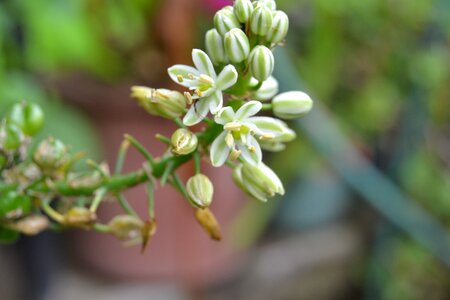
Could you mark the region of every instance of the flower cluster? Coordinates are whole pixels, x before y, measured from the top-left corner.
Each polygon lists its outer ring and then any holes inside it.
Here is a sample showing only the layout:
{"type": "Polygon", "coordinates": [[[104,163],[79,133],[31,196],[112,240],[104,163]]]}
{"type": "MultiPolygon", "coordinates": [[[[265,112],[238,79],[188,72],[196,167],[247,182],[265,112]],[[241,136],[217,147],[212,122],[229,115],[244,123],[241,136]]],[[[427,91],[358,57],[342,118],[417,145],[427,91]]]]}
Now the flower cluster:
{"type": "Polygon", "coordinates": [[[162,157],[154,157],[135,139],[127,134],[119,150],[114,173],[104,164],[87,161],[89,169],[81,172],[72,167],[82,156],[70,153],[70,148],[58,139],[50,137],[40,142],[36,148],[29,147],[32,138],[43,125],[44,118],[42,110],[37,105],[24,103],[15,105],[0,126],[0,241],[13,240],[20,233],[33,235],[47,228],[79,228],[107,233],[128,244],[141,244],[143,250],[156,231],[154,189],[168,183],[178,190],[193,208],[198,221],[212,239],[219,240],[221,236],[219,224],[210,208],[214,194],[214,184],[201,170],[201,158],[206,156],[214,167],[225,165],[233,169],[233,178],[240,188],[254,198],[263,201],[278,194],[284,194],[284,187],[277,175],[263,162],[263,151],[280,151],[297,135],[282,119],[288,120],[300,117],[312,109],[312,101],[308,95],[300,91],[278,92],[278,82],[272,75],[275,65],[273,49],[283,43],[288,30],[289,20],[285,13],[276,9],[275,0],[236,0],[233,6],[227,6],[218,11],[214,18],[214,28],[207,31],[205,38],[205,51],[198,49],[192,51],[193,66],[177,65],[168,68],[168,76],[181,87],[182,91],[136,86],[132,87],[131,95],[148,114],[172,120],[180,127],[169,137],[157,135],[158,139],[168,146],[162,157]],[[148,217],[143,221],[128,203],[122,191],[143,183],[147,184],[148,217]],[[106,198],[115,198],[125,212],[104,223],[97,219],[96,210],[106,198]],[[122,175],[123,162],[130,146],[135,148],[146,158],[142,169],[122,175]],[[177,174],[177,168],[194,160],[195,174],[184,183],[177,174]]]}
{"type": "MultiPolygon", "coordinates": [[[[258,172],[247,172],[257,177],[270,173],[269,181],[276,181],[276,188],[262,189],[253,186],[260,178],[245,181],[245,190],[257,199],[264,200],[276,193],[283,194],[284,190],[276,175],[262,161],[262,149],[269,151],[279,151],[285,149],[285,144],[295,138],[295,132],[279,119],[293,119],[301,116],[312,109],[312,101],[308,95],[299,91],[292,91],[278,94],[278,82],[272,75],[276,63],[272,50],[283,42],[287,34],[289,25],[288,16],[282,11],[276,9],[276,2],[272,0],[236,0],[233,6],[225,6],[214,15],[214,27],[206,32],[205,39],[206,52],[199,49],[192,50],[193,66],[175,65],[167,70],[172,80],[186,89],[184,93],[186,104],[190,106],[182,120],[183,124],[190,127],[204,121],[208,124],[213,122],[222,128],[209,147],[209,155],[212,166],[220,167],[226,163],[237,170],[255,168],[264,171],[258,172]],[[264,110],[272,110],[274,117],[256,116],[264,110]]],[[[180,147],[176,146],[172,151],[175,155],[180,154],[180,147]]],[[[179,116],[183,115],[185,109],[180,106],[179,116]]],[[[137,97],[141,103],[145,98],[137,97]]]]}

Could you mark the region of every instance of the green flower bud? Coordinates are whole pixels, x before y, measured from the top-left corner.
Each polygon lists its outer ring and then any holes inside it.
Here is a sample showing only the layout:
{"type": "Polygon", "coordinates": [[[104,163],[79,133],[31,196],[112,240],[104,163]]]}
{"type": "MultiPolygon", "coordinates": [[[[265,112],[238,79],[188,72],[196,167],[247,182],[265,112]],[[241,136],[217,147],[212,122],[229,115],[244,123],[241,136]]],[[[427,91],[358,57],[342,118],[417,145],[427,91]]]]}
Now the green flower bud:
{"type": "Polygon", "coordinates": [[[22,144],[24,140],[24,137],[22,132],[18,126],[16,124],[8,122],[4,122],[0,127],[0,149],[2,149],[6,151],[16,151],[22,144]]]}
{"type": "Polygon", "coordinates": [[[138,218],[134,216],[126,215],[118,215],[113,218],[108,224],[109,230],[110,228],[110,233],[114,235],[118,239],[124,241],[137,239],[138,240],[142,240],[142,231],[144,227],[144,223],[138,218]]]}
{"type": "Polygon", "coordinates": [[[19,103],[13,106],[12,110],[9,114],[8,118],[11,122],[16,124],[26,135],[32,136],[42,129],[44,122],[44,114],[42,110],[39,105],[33,103],[23,102],[24,103],[19,103]]]}
{"type": "Polygon", "coordinates": [[[271,169],[261,162],[257,165],[247,164],[243,164],[242,168],[241,173],[242,182],[245,187],[247,192],[257,199],[261,201],[266,202],[268,197],[273,197],[276,193],[283,195],[285,191],[283,185],[278,177],[271,169]]]}
{"type": "Polygon", "coordinates": [[[240,23],[247,23],[253,11],[253,5],[251,1],[249,0],[236,0],[234,4],[234,13],[240,23]]]}
{"type": "MultiPolygon", "coordinates": [[[[278,93],[279,87],[278,81],[272,76],[271,75],[268,79],[263,82],[260,88],[253,93],[253,98],[262,101],[266,101],[271,99],[278,93]]],[[[259,81],[254,78],[252,78],[251,83],[252,87],[259,83],[257,82],[259,81]]]]}
{"type": "Polygon", "coordinates": [[[68,210],[68,211],[64,216],[64,223],[65,225],[74,226],[83,226],[92,224],[97,218],[95,213],[84,207],[73,207],[68,210]]]}
{"type": "Polygon", "coordinates": [[[52,137],[50,137],[41,142],[38,147],[33,156],[33,160],[41,169],[45,171],[49,171],[56,170],[61,168],[70,162],[69,148],[61,141],[52,137]]]}
{"type": "Polygon", "coordinates": [[[160,116],[169,119],[173,119],[181,116],[185,112],[186,108],[186,98],[180,92],[166,89],[154,89],[146,87],[140,86],[133,86],[131,96],[136,99],[139,105],[152,115],[160,116]]]}
{"type": "Polygon", "coordinates": [[[227,7],[220,10],[215,14],[214,19],[214,23],[215,27],[219,33],[223,36],[229,31],[234,28],[240,28],[240,24],[235,15],[232,8],[231,9],[227,7]]]}
{"type": "Polygon", "coordinates": [[[264,6],[268,8],[273,11],[276,10],[276,4],[275,0],[259,0],[254,2],[253,3],[253,4],[255,7],[260,6],[264,6]]]}
{"type": "Polygon", "coordinates": [[[272,25],[269,30],[265,37],[266,37],[266,40],[275,44],[281,42],[286,36],[288,31],[289,25],[289,20],[287,14],[282,11],[277,11],[273,13],[273,20],[272,25]]]}
{"type": "Polygon", "coordinates": [[[176,155],[186,155],[192,153],[197,147],[198,143],[198,139],[196,135],[192,132],[188,130],[183,128],[179,128],[172,134],[171,141],[171,151],[176,155]]]}
{"type": "Polygon", "coordinates": [[[255,78],[260,81],[264,81],[270,77],[273,71],[274,67],[274,57],[272,51],[268,48],[264,46],[256,46],[251,52],[249,56],[249,67],[251,75],[255,78]]]}
{"type": "Polygon", "coordinates": [[[210,29],[206,34],[205,39],[206,51],[212,62],[216,65],[223,64],[227,63],[227,58],[225,52],[223,41],[223,38],[216,29],[210,29]]]}
{"type": "Polygon", "coordinates": [[[290,91],[278,95],[274,98],[272,103],[274,115],[280,118],[285,119],[294,119],[302,116],[307,113],[311,110],[313,106],[313,102],[309,96],[306,93],[298,91],[290,91]]]}
{"type": "Polygon", "coordinates": [[[31,235],[29,236],[35,235],[47,229],[50,223],[47,217],[40,215],[31,215],[24,218],[23,218],[11,225],[12,228],[26,235],[31,235]]]}
{"type": "Polygon", "coordinates": [[[205,208],[209,206],[212,202],[213,192],[214,188],[212,183],[208,177],[202,174],[196,174],[190,178],[187,182],[186,187],[189,197],[190,202],[195,206],[199,208],[205,208]]]}
{"type": "Polygon", "coordinates": [[[251,16],[250,24],[251,30],[253,33],[258,35],[265,36],[268,32],[272,25],[272,12],[268,7],[264,6],[261,5],[256,7],[251,16]]]}
{"type": "Polygon", "coordinates": [[[27,213],[31,210],[32,205],[30,197],[21,194],[14,190],[8,192],[0,194],[0,217],[12,218],[16,218],[21,216],[27,213]]]}
{"type": "Polygon", "coordinates": [[[233,28],[229,32],[225,34],[224,43],[225,41],[225,50],[227,55],[231,62],[235,63],[239,63],[245,60],[248,56],[250,51],[250,47],[248,38],[242,30],[237,28],[233,28]]]}

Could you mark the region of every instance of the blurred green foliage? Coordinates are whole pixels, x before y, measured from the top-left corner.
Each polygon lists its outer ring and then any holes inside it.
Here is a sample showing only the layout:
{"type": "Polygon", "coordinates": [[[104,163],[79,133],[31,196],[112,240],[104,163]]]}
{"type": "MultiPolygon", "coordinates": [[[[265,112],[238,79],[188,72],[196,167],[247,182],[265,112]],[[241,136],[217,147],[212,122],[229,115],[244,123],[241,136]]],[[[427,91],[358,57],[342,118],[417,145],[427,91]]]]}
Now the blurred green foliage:
{"type": "MultiPolygon", "coordinates": [[[[341,126],[366,155],[392,176],[401,187],[435,217],[450,228],[450,84],[450,1],[433,0],[401,1],[378,0],[361,1],[357,0],[278,0],[277,4],[290,13],[291,24],[287,47],[291,52],[305,85],[318,101],[324,102],[339,121],[341,126]]],[[[387,299],[447,299],[440,296],[449,294],[448,271],[424,250],[412,241],[397,244],[392,252],[393,262],[390,269],[391,275],[383,285],[383,297],[387,299]],[[435,298],[424,296],[435,288],[435,298]]],[[[307,153],[310,146],[301,142],[289,148],[286,157],[301,153],[307,153]]],[[[307,156],[309,160],[300,162],[304,166],[320,168],[320,163],[313,164],[314,156],[307,156]]],[[[294,172],[287,162],[277,161],[279,168],[294,172]]]]}

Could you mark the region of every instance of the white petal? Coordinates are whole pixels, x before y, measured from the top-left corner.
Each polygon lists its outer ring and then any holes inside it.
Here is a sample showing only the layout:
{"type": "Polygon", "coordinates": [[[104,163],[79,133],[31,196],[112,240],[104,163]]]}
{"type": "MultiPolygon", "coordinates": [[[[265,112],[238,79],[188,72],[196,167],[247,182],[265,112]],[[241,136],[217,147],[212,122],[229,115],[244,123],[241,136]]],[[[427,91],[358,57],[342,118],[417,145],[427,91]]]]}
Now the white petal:
{"type": "Polygon", "coordinates": [[[227,159],[231,150],[227,145],[226,142],[226,136],[228,133],[227,131],[223,131],[213,142],[210,149],[210,156],[211,162],[213,166],[218,167],[223,165],[227,159]]]}
{"type": "Polygon", "coordinates": [[[173,67],[168,68],[168,73],[171,79],[178,84],[179,84],[185,87],[190,88],[198,85],[198,81],[197,80],[189,79],[187,75],[191,74],[194,76],[199,76],[199,72],[194,68],[190,66],[178,64],[176,65],[171,66],[173,67]],[[181,82],[178,78],[179,75],[183,77],[183,79],[181,82]]]}
{"type": "Polygon", "coordinates": [[[258,141],[250,134],[246,136],[248,145],[243,144],[240,140],[236,142],[237,147],[241,152],[241,156],[245,161],[246,162],[253,165],[256,165],[260,163],[262,159],[262,152],[258,141]],[[249,145],[255,148],[253,152],[248,149],[249,145]]]}
{"type": "Polygon", "coordinates": [[[216,74],[212,63],[209,57],[204,51],[197,49],[193,49],[192,53],[192,57],[194,64],[199,72],[203,74],[209,75],[212,79],[216,80],[216,74]]]}
{"type": "Polygon", "coordinates": [[[187,126],[192,126],[202,121],[206,116],[208,112],[208,102],[206,102],[204,97],[203,99],[199,100],[192,105],[183,119],[183,123],[187,126]]]}
{"type": "Polygon", "coordinates": [[[236,113],[236,121],[241,121],[247,118],[256,114],[261,110],[262,106],[262,105],[259,101],[255,101],[253,100],[246,103],[242,106],[239,109],[236,113]]]}
{"type": "Polygon", "coordinates": [[[238,78],[238,74],[235,67],[232,65],[228,65],[223,68],[223,69],[218,76],[216,83],[217,88],[221,90],[225,90],[232,86],[236,83],[238,78]]]}
{"type": "MultiPolygon", "coordinates": [[[[244,121],[243,124],[248,125],[248,123],[252,124],[258,129],[254,131],[259,134],[272,134],[276,136],[279,135],[283,134],[287,128],[284,124],[284,122],[281,122],[277,119],[269,117],[259,116],[255,116],[257,117],[252,117],[245,119],[245,123],[244,121]]],[[[248,126],[251,128],[253,127],[248,126]]]]}
{"type": "Polygon", "coordinates": [[[223,96],[221,91],[219,90],[218,89],[215,93],[210,96],[206,98],[204,98],[209,104],[209,111],[213,114],[217,114],[220,109],[222,108],[223,104],[223,96]]]}
{"type": "Polygon", "coordinates": [[[235,115],[234,110],[230,107],[229,106],[222,108],[215,116],[215,122],[222,125],[226,125],[225,124],[233,121],[235,117],[235,115]]]}

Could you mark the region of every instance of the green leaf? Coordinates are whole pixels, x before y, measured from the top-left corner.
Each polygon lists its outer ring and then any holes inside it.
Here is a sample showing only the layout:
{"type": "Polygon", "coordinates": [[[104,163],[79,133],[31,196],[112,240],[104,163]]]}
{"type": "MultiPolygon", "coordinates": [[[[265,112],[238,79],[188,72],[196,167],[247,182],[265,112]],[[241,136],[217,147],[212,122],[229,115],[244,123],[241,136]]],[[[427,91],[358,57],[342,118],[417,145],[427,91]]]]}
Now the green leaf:
{"type": "Polygon", "coordinates": [[[0,227],[0,244],[10,244],[16,242],[20,235],[19,232],[9,229],[2,227],[0,227]]]}

